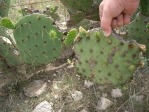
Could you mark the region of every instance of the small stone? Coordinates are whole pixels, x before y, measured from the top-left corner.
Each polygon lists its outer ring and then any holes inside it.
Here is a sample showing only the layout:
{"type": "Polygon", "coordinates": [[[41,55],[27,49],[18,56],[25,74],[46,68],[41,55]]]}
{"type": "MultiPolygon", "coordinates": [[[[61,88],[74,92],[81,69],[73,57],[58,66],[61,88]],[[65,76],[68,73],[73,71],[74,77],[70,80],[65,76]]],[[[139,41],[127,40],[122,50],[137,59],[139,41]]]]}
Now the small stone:
{"type": "Polygon", "coordinates": [[[59,96],[59,94],[56,94],[53,96],[56,100],[59,96]]]}
{"type": "Polygon", "coordinates": [[[56,77],[57,74],[54,74],[52,75],[56,77]]]}
{"type": "Polygon", "coordinates": [[[109,95],[107,93],[103,93],[102,96],[103,97],[107,97],[109,95]]]}
{"type": "Polygon", "coordinates": [[[7,93],[1,90],[0,91],[0,97],[3,97],[9,95],[7,93]]]}
{"type": "Polygon", "coordinates": [[[44,101],[42,102],[35,107],[35,109],[31,112],[54,112],[52,108],[51,104],[46,101],[44,101]]]}
{"type": "Polygon", "coordinates": [[[87,80],[85,80],[84,85],[84,87],[89,89],[90,88],[94,85],[94,83],[87,80]]]}
{"type": "Polygon", "coordinates": [[[59,82],[55,82],[53,85],[53,87],[55,90],[59,90],[60,88],[58,86],[59,82]]]}
{"type": "Polygon", "coordinates": [[[67,25],[67,22],[63,22],[60,24],[64,25],[67,25]]]}
{"type": "Polygon", "coordinates": [[[89,112],[85,109],[84,109],[79,112],[89,112]]]}
{"type": "Polygon", "coordinates": [[[82,100],[83,97],[83,93],[80,91],[74,91],[70,93],[72,94],[71,95],[74,101],[78,101],[82,100]]]}
{"type": "Polygon", "coordinates": [[[125,110],[124,112],[130,112],[126,110],[125,110]]]}
{"type": "Polygon", "coordinates": [[[113,89],[111,92],[112,97],[115,98],[119,98],[123,96],[122,91],[121,93],[121,89],[116,88],[118,89],[113,89]]]}
{"type": "Polygon", "coordinates": [[[81,76],[77,74],[76,77],[80,78],[81,76]]]}
{"type": "Polygon", "coordinates": [[[72,64],[71,63],[70,65],[66,67],[69,69],[76,67],[72,64]]]}
{"type": "Polygon", "coordinates": [[[102,97],[101,98],[99,102],[98,100],[97,110],[105,110],[113,104],[113,102],[106,98],[102,97]]]}
{"type": "Polygon", "coordinates": [[[55,72],[59,75],[63,72],[63,71],[64,70],[60,69],[55,72]]]}
{"type": "Polygon", "coordinates": [[[48,83],[52,82],[50,81],[52,80],[48,80],[48,83]]]}
{"type": "Polygon", "coordinates": [[[133,95],[132,97],[135,101],[142,102],[144,98],[144,95],[133,95]]]}
{"type": "Polygon", "coordinates": [[[2,74],[1,72],[0,77],[0,89],[9,84],[12,82],[16,81],[15,80],[14,78],[9,76],[10,75],[2,74]]]}
{"type": "Polygon", "coordinates": [[[46,91],[47,85],[47,83],[41,80],[34,80],[34,81],[29,84],[29,85],[24,88],[24,92],[26,96],[31,97],[36,97],[42,94],[46,91]]]}
{"type": "Polygon", "coordinates": [[[99,86],[98,88],[102,91],[108,87],[106,86],[99,86]]]}

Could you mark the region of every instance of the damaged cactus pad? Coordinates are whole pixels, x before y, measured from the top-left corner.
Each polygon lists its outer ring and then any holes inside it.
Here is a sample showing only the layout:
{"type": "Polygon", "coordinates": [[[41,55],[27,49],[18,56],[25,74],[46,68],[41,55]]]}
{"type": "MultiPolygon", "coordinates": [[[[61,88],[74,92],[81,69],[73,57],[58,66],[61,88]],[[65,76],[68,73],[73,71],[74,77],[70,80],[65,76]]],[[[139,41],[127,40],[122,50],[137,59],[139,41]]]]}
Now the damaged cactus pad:
{"type": "Polygon", "coordinates": [[[78,73],[79,74],[84,76],[90,79],[93,79],[95,82],[103,84],[104,83],[111,83],[111,82],[116,85],[118,84],[122,84],[129,80],[133,75],[133,74],[140,64],[140,55],[141,51],[140,47],[137,43],[133,42],[129,42],[129,43],[122,42],[113,36],[112,35],[109,37],[105,37],[101,31],[92,31],[88,32],[81,28],[79,34],[76,39],[77,42],[74,48],[75,52],[77,56],[76,66],[78,73]]]}

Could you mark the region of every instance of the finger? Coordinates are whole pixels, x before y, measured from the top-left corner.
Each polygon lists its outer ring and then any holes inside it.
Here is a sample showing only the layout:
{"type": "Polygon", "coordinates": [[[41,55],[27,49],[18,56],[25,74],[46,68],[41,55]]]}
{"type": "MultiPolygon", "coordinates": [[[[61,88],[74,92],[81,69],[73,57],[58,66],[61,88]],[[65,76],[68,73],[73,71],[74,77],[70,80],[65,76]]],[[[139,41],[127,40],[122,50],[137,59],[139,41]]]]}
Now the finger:
{"type": "Polygon", "coordinates": [[[101,20],[103,13],[103,1],[99,6],[99,12],[100,20],[101,20]]]}
{"type": "Polygon", "coordinates": [[[124,20],[123,21],[124,25],[125,25],[129,24],[131,20],[131,16],[128,14],[124,14],[124,20]]]}
{"type": "Polygon", "coordinates": [[[112,29],[113,27],[114,29],[118,27],[117,20],[118,19],[113,19],[112,22],[111,27],[112,25],[112,29]]]}
{"type": "Polygon", "coordinates": [[[101,27],[103,30],[105,36],[110,36],[111,32],[111,27],[112,17],[110,16],[110,12],[108,8],[106,6],[103,10],[103,14],[101,20],[101,27]]]}
{"type": "Polygon", "coordinates": [[[119,27],[123,26],[123,18],[124,20],[123,14],[120,14],[117,18],[117,26],[119,27]]]}

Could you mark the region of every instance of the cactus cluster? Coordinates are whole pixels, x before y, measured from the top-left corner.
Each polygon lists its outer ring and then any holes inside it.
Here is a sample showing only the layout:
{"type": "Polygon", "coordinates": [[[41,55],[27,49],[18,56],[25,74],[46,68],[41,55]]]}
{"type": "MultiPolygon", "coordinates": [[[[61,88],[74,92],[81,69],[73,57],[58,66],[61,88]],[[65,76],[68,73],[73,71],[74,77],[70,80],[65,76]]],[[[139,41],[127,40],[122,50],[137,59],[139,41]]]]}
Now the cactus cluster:
{"type": "Polygon", "coordinates": [[[99,4],[100,4],[102,0],[86,0],[88,1],[82,0],[77,1],[75,0],[61,0],[62,4],[67,8],[69,15],[70,13],[70,18],[67,24],[69,28],[70,27],[71,27],[75,25],[81,21],[81,20],[86,19],[92,20],[99,21],[99,4]]]}
{"type": "MultiPolygon", "coordinates": [[[[142,44],[146,45],[146,52],[142,55],[148,57],[149,55],[149,24],[149,15],[148,0],[142,0],[140,5],[141,9],[141,13],[138,14],[136,18],[131,24],[127,26],[128,30],[125,36],[126,41],[122,41],[116,38],[114,34],[107,38],[104,36],[101,30],[97,30],[87,31],[82,28],[80,28],[79,34],[76,29],[73,29],[68,32],[67,37],[62,43],[63,38],[65,37],[55,24],[55,23],[49,16],[50,16],[55,20],[59,19],[56,12],[58,7],[49,7],[44,11],[42,12],[38,10],[22,9],[24,15],[15,25],[7,18],[2,18],[0,21],[0,66],[16,66],[24,63],[29,65],[38,66],[44,65],[49,63],[56,59],[60,56],[62,51],[66,48],[70,47],[75,43],[74,50],[77,56],[76,67],[79,73],[86,77],[90,78],[99,83],[113,83],[117,85],[122,84],[128,81],[132,77],[134,72],[139,66],[143,66],[140,57],[145,48],[142,44]],[[14,32],[11,36],[6,32],[9,28],[14,32]],[[11,41],[9,44],[7,40],[11,41]]],[[[101,0],[81,0],[77,1],[73,0],[60,0],[66,7],[70,15],[70,19],[68,22],[68,26],[72,26],[78,23],[84,19],[99,20],[99,10],[98,10],[101,0]]],[[[0,0],[0,16],[3,17],[8,15],[8,11],[10,3],[10,0],[0,0]]]]}
{"type": "Polygon", "coordinates": [[[140,47],[137,43],[133,42],[122,42],[113,36],[112,35],[109,37],[105,37],[101,31],[92,31],[88,32],[81,28],[79,34],[76,39],[78,41],[74,49],[77,56],[78,60],[76,63],[76,68],[77,66],[78,73],[91,79],[99,83],[108,83],[112,82],[114,84],[122,84],[129,80],[129,78],[133,76],[134,71],[136,70],[139,65],[140,61],[140,54],[141,52],[140,47]]]}
{"type": "Polygon", "coordinates": [[[16,66],[24,63],[33,66],[39,66],[47,64],[60,56],[62,49],[63,46],[61,40],[63,35],[62,34],[59,30],[54,24],[54,21],[50,18],[42,14],[32,14],[22,17],[14,26],[13,23],[7,18],[2,18],[0,22],[0,38],[1,36],[0,43],[0,47],[1,45],[0,51],[0,55],[2,58],[0,61],[1,65],[10,66],[16,66]],[[13,40],[12,38],[12,34],[11,36],[7,33],[8,29],[6,28],[12,29],[13,31],[13,40]]]}

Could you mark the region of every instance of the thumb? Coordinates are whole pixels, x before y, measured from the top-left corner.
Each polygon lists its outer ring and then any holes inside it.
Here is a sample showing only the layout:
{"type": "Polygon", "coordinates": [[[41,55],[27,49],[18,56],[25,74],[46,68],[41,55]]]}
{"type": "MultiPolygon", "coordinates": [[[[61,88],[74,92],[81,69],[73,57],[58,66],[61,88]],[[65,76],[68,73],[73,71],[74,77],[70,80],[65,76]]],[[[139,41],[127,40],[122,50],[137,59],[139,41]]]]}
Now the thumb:
{"type": "Polygon", "coordinates": [[[112,18],[107,10],[106,9],[103,13],[101,20],[101,27],[103,30],[104,35],[106,36],[110,36],[112,30],[111,27],[112,18]]]}

